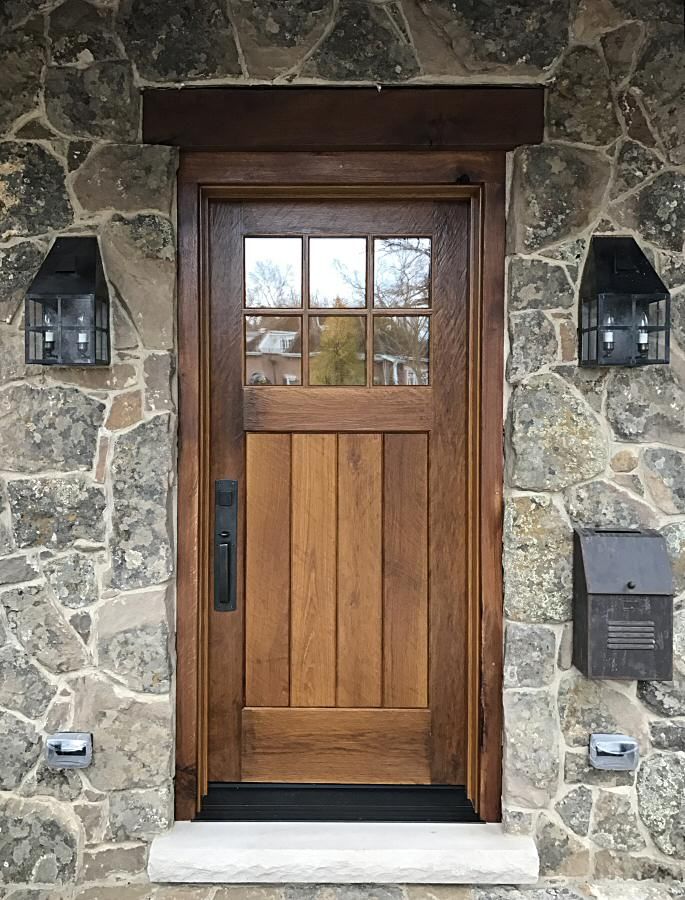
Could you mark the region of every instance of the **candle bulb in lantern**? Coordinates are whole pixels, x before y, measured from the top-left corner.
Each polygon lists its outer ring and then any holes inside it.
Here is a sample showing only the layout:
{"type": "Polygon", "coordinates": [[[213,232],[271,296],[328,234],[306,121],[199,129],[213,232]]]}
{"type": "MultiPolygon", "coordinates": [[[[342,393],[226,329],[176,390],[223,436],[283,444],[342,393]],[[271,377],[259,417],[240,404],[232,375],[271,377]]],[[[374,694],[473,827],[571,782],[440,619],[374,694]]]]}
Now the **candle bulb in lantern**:
{"type": "Polygon", "coordinates": [[[643,312],[640,318],[638,325],[637,343],[640,355],[646,355],[649,348],[649,332],[646,330],[649,324],[647,314],[643,312]]]}
{"type": "Polygon", "coordinates": [[[55,345],[55,337],[53,327],[55,323],[52,313],[48,310],[46,310],[43,317],[43,322],[47,329],[44,333],[43,341],[44,345],[44,349],[47,355],[51,355],[55,345]]]}
{"type": "Polygon", "coordinates": [[[615,323],[614,317],[609,312],[605,317],[602,324],[603,330],[603,334],[602,338],[603,342],[603,348],[606,355],[609,355],[613,352],[615,343],[613,327],[615,323]]]}
{"type": "MultiPolygon", "coordinates": [[[[89,336],[87,331],[78,331],[77,336],[77,348],[79,353],[83,356],[88,354],[89,336]]],[[[77,325],[83,328],[86,325],[85,316],[82,314],[77,317],[77,325]]]]}

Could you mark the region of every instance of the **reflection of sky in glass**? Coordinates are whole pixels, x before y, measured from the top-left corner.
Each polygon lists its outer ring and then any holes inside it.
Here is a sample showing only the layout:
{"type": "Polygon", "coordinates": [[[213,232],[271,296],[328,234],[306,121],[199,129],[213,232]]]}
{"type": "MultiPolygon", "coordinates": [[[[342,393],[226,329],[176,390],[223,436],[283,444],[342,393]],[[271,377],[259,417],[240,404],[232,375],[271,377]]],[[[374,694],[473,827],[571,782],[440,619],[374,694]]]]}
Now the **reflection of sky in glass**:
{"type": "Polygon", "coordinates": [[[430,238],[397,238],[378,239],[374,240],[374,304],[378,307],[428,307],[430,303],[430,264],[431,242],[430,238]]]}
{"type": "Polygon", "coordinates": [[[312,306],[323,307],[365,307],[366,238],[312,238],[309,243],[310,265],[310,301],[312,306]]]}
{"type": "Polygon", "coordinates": [[[245,261],[246,305],[250,307],[296,307],[301,305],[301,274],[302,242],[300,237],[246,237],[245,242],[245,261]]]}

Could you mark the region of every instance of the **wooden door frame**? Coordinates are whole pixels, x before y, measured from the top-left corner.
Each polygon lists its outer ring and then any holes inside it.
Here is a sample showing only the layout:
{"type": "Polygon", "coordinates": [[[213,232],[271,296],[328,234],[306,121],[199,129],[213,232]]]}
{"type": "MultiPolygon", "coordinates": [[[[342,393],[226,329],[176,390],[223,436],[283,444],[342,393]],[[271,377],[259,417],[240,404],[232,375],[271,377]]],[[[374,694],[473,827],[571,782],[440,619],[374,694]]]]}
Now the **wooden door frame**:
{"type": "Polygon", "coordinates": [[[505,187],[505,156],[504,152],[400,151],[396,152],[288,153],[187,153],[182,156],[178,185],[179,250],[178,315],[179,373],[178,532],[176,719],[176,819],[194,819],[207,783],[206,727],[208,695],[206,653],[209,561],[211,547],[208,466],[209,444],[209,326],[205,229],[210,199],[387,197],[468,199],[471,207],[471,299],[469,315],[469,419],[470,564],[469,573],[469,729],[467,790],[483,821],[500,820],[501,777],[503,604],[502,571],[505,187]]]}

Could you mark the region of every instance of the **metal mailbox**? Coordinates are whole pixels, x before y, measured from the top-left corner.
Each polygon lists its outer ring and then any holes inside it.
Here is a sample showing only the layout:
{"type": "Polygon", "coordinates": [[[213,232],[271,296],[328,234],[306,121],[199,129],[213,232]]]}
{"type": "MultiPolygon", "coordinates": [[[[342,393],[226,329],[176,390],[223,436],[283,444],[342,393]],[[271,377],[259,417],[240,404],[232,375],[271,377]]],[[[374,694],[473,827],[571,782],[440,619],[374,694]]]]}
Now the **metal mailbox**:
{"type": "Polygon", "coordinates": [[[672,678],[673,581],[665,541],[659,533],[646,529],[576,528],[574,540],[574,625],[573,664],[589,678],[668,680],[672,678]]]}

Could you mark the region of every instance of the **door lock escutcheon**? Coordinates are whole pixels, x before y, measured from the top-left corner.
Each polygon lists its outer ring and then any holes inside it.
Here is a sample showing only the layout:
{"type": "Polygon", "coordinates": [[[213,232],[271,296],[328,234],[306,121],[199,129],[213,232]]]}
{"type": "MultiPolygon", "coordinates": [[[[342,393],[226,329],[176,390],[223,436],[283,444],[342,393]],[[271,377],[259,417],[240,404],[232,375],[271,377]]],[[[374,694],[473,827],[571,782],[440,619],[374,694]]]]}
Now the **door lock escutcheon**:
{"type": "Polygon", "coordinates": [[[238,482],[234,480],[220,479],[215,481],[215,528],[214,551],[214,610],[219,611],[235,611],[237,607],[236,578],[237,570],[238,487],[238,482]]]}

